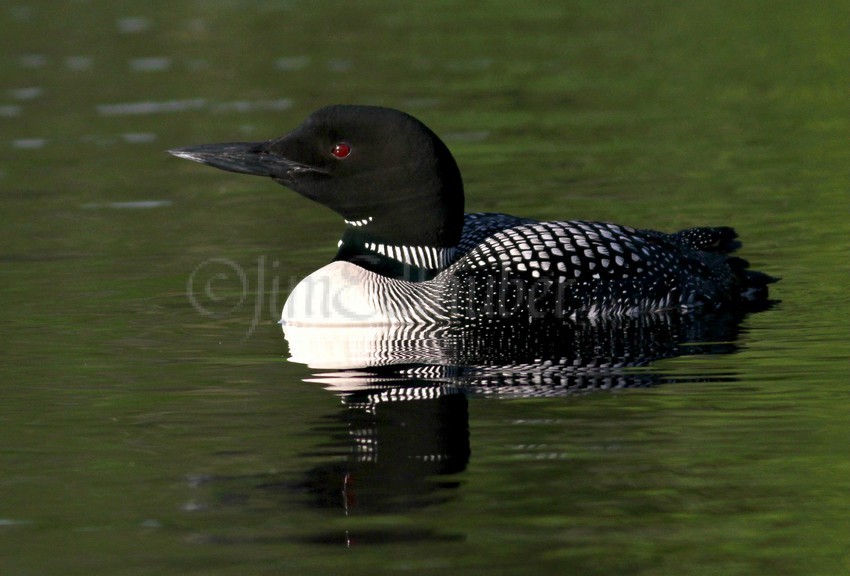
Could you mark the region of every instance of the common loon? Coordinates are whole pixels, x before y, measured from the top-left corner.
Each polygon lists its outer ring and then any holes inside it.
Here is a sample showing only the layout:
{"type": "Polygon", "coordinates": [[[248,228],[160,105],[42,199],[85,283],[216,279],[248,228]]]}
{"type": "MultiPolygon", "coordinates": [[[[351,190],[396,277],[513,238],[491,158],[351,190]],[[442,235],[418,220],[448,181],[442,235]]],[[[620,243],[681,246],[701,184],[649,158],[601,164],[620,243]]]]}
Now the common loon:
{"type": "Polygon", "coordinates": [[[446,145],[424,124],[402,111],[374,106],[336,105],[317,110],[292,132],[268,142],[210,144],[168,150],[173,155],[229,171],[267,177],[341,214],[346,224],[334,261],[302,280],[291,293],[283,309],[282,322],[308,325],[417,324],[477,319],[559,317],[575,319],[637,315],[672,310],[687,312],[740,306],[766,300],[771,276],[746,270],[747,261],[727,255],[739,246],[731,227],[693,228],[670,234],[602,222],[582,221],[539,221],[496,213],[464,213],[464,194],[460,170],[446,145]]]}

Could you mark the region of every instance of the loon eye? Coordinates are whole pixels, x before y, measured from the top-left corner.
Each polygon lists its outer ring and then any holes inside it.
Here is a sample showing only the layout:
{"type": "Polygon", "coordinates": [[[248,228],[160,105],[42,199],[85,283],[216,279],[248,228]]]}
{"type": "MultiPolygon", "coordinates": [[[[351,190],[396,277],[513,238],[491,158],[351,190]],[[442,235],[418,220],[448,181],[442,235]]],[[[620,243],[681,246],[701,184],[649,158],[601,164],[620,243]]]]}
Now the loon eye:
{"type": "Polygon", "coordinates": [[[335,157],[340,158],[344,158],[348,156],[351,152],[351,148],[348,144],[340,142],[336,144],[332,147],[331,152],[335,157]]]}

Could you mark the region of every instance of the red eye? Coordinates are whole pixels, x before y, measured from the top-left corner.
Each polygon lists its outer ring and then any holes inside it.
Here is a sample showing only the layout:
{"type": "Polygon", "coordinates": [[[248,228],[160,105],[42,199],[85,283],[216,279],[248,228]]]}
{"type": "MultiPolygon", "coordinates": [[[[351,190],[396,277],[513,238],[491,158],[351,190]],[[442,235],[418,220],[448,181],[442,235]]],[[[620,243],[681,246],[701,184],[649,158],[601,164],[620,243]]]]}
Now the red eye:
{"type": "Polygon", "coordinates": [[[351,152],[351,148],[348,144],[344,143],[337,143],[332,148],[331,152],[335,157],[340,158],[344,158],[348,156],[351,152]]]}

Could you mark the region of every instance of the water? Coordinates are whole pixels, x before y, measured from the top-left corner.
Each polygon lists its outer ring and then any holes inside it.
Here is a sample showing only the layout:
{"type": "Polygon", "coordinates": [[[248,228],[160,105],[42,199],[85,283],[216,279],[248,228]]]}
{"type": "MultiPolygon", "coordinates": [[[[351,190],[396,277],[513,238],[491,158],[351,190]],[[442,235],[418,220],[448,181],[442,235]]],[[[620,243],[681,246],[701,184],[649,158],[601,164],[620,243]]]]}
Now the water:
{"type": "Polygon", "coordinates": [[[848,431],[848,143],[846,6],[838,2],[740,4],[684,2],[491,5],[363,2],[354,7],[321,2],[20,2],[0,8],[0,187],[1,395],[0,426],[0,571],[4,574],[255,574],[398,573],[837,574],[850,567],[847,437],[848,431]],[[592,331],[580,342],[600,343],[596,356],[544,336],[519,347],[483,344],[466,352],[467,369],[501,361],[502,371],[380,373],[376,380],[286,361],[291,352],[275,321],[289,287],[332,257],[341,225],[331,213],[270,182],[210,170],[166,156],[166,148],[213,141],[263,139],[283,133],[320,105],[336,102],[383,104],[409,110],[446,138],[465,175],[468,208],[546,218],[600,219],[666,230],[717,223],[735,225],[755,268],[784,278],[773,293],[782,302],[764,313],[691,327],[669,326],[592,331]],[[631,358],[633,366],[579,370],[546,382],[535,360],[631,358]],[[661,348],[641,346],[647,336],[660,337],[661,348]]]}

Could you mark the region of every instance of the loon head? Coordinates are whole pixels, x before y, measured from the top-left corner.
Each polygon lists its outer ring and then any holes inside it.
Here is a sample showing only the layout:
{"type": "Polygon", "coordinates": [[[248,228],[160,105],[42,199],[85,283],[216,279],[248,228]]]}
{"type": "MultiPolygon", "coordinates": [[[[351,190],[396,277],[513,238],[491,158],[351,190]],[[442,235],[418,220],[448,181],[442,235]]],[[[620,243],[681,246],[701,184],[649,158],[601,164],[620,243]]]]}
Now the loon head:
{"type": "Polygon", "coordinates": [[[463,225],[464,196],[460,172],[446,145],[425,125],[408,114],[393,109],[368,106],[336,105],[320,109],[310,114],[302,124],[284,136],[266,142],[209,144],[168,150],[173,155],[230,171],[269,177],[289,188],[332,209],[343,217],[348,225],[342,243],[357,252],[356,244],[440,248],[455,247],[459,241],[463,225]]]}

